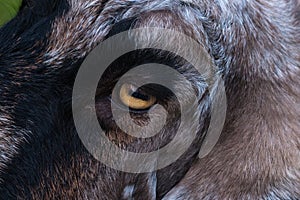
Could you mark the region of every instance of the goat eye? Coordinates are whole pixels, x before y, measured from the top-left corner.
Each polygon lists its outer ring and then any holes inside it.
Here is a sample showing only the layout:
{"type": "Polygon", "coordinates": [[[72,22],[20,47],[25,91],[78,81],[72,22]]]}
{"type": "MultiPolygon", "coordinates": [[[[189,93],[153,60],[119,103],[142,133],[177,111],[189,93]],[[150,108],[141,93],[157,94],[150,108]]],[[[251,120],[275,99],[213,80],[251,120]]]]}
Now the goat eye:
{"type": "Polygon", "coordinates": [[[120,99],[124,105],[125,105],[132,109],[141,110],[150,108],[151,106],[155,104],[157,99],[156,98],[155,96],[149,95],[142,91],[136,87],[134,85],[125,83],[121,86],[119,94],[120,98],[120,99]]]}

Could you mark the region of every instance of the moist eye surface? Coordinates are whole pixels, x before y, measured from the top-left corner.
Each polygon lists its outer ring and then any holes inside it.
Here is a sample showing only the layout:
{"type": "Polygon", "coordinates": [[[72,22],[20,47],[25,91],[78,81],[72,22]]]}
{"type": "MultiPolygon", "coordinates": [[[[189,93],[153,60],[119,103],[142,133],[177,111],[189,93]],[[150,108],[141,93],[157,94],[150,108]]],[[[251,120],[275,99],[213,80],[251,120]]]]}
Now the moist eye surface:
{"type": "Polygon", "coordinates": [[[134,85],[125,83],[125,84],[122,85],[120,89],[119,96],[122,103],[130,108],[139,110],[144,109],[150,108],[151,106],[155,104],[156,100],[156,97],[151,95],[149,95],[144,92],[140,90],[136,87],[134,85]]]}

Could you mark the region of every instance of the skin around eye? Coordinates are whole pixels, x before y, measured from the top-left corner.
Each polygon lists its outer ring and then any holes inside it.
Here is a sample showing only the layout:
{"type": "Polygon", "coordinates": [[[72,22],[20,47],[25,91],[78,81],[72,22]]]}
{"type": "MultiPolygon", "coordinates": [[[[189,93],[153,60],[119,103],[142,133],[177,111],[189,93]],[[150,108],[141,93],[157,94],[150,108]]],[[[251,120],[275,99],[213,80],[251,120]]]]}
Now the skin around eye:
{"type": "Polygon", "coordinates": [[[156,101],[156,97],[152,96],[153,95],[148,95],[139,91],[138,90],[136,87],[130,84],[126,84],[126,83],[121,86],[119,95],[122,102],[124,104],[130,108],[140,110],[149,108],[153,105],[154,105],[156,101]]]}

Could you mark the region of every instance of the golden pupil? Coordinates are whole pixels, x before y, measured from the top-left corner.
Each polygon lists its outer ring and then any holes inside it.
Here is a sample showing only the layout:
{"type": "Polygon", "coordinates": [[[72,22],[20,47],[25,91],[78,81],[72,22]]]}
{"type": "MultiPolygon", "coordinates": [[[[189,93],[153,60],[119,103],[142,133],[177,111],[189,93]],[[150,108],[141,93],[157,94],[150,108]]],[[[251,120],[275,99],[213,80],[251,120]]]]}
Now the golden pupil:
{"type": "Polygon", "coordinates": [[[129,107],[133,109],[146,109],[150,107],[155,104],[156,100],[157,99],[153,96],[149,95],[139,92],[137,88],[134,86],[130,84],[124,84],[121,86],[120,93],[120,99],[122,102],[124,104],[129,107]]]}

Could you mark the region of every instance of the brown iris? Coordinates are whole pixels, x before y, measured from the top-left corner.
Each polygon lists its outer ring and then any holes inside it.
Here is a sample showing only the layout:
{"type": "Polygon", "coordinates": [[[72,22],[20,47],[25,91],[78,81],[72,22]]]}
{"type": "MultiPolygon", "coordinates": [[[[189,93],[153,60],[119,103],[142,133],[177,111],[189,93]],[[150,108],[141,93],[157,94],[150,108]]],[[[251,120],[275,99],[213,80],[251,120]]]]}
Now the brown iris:
{"type": "Polygon", "coordinates": [[[154,105],[156,101],[156,97],[151,95],[149,95],[143,92],[134,86],[135,85],[125,83],[125,84],[122,85],[120,91],[120,99],[122,102],[124,104],[130,108],[140,110],[147,109],[154,105]]]}

